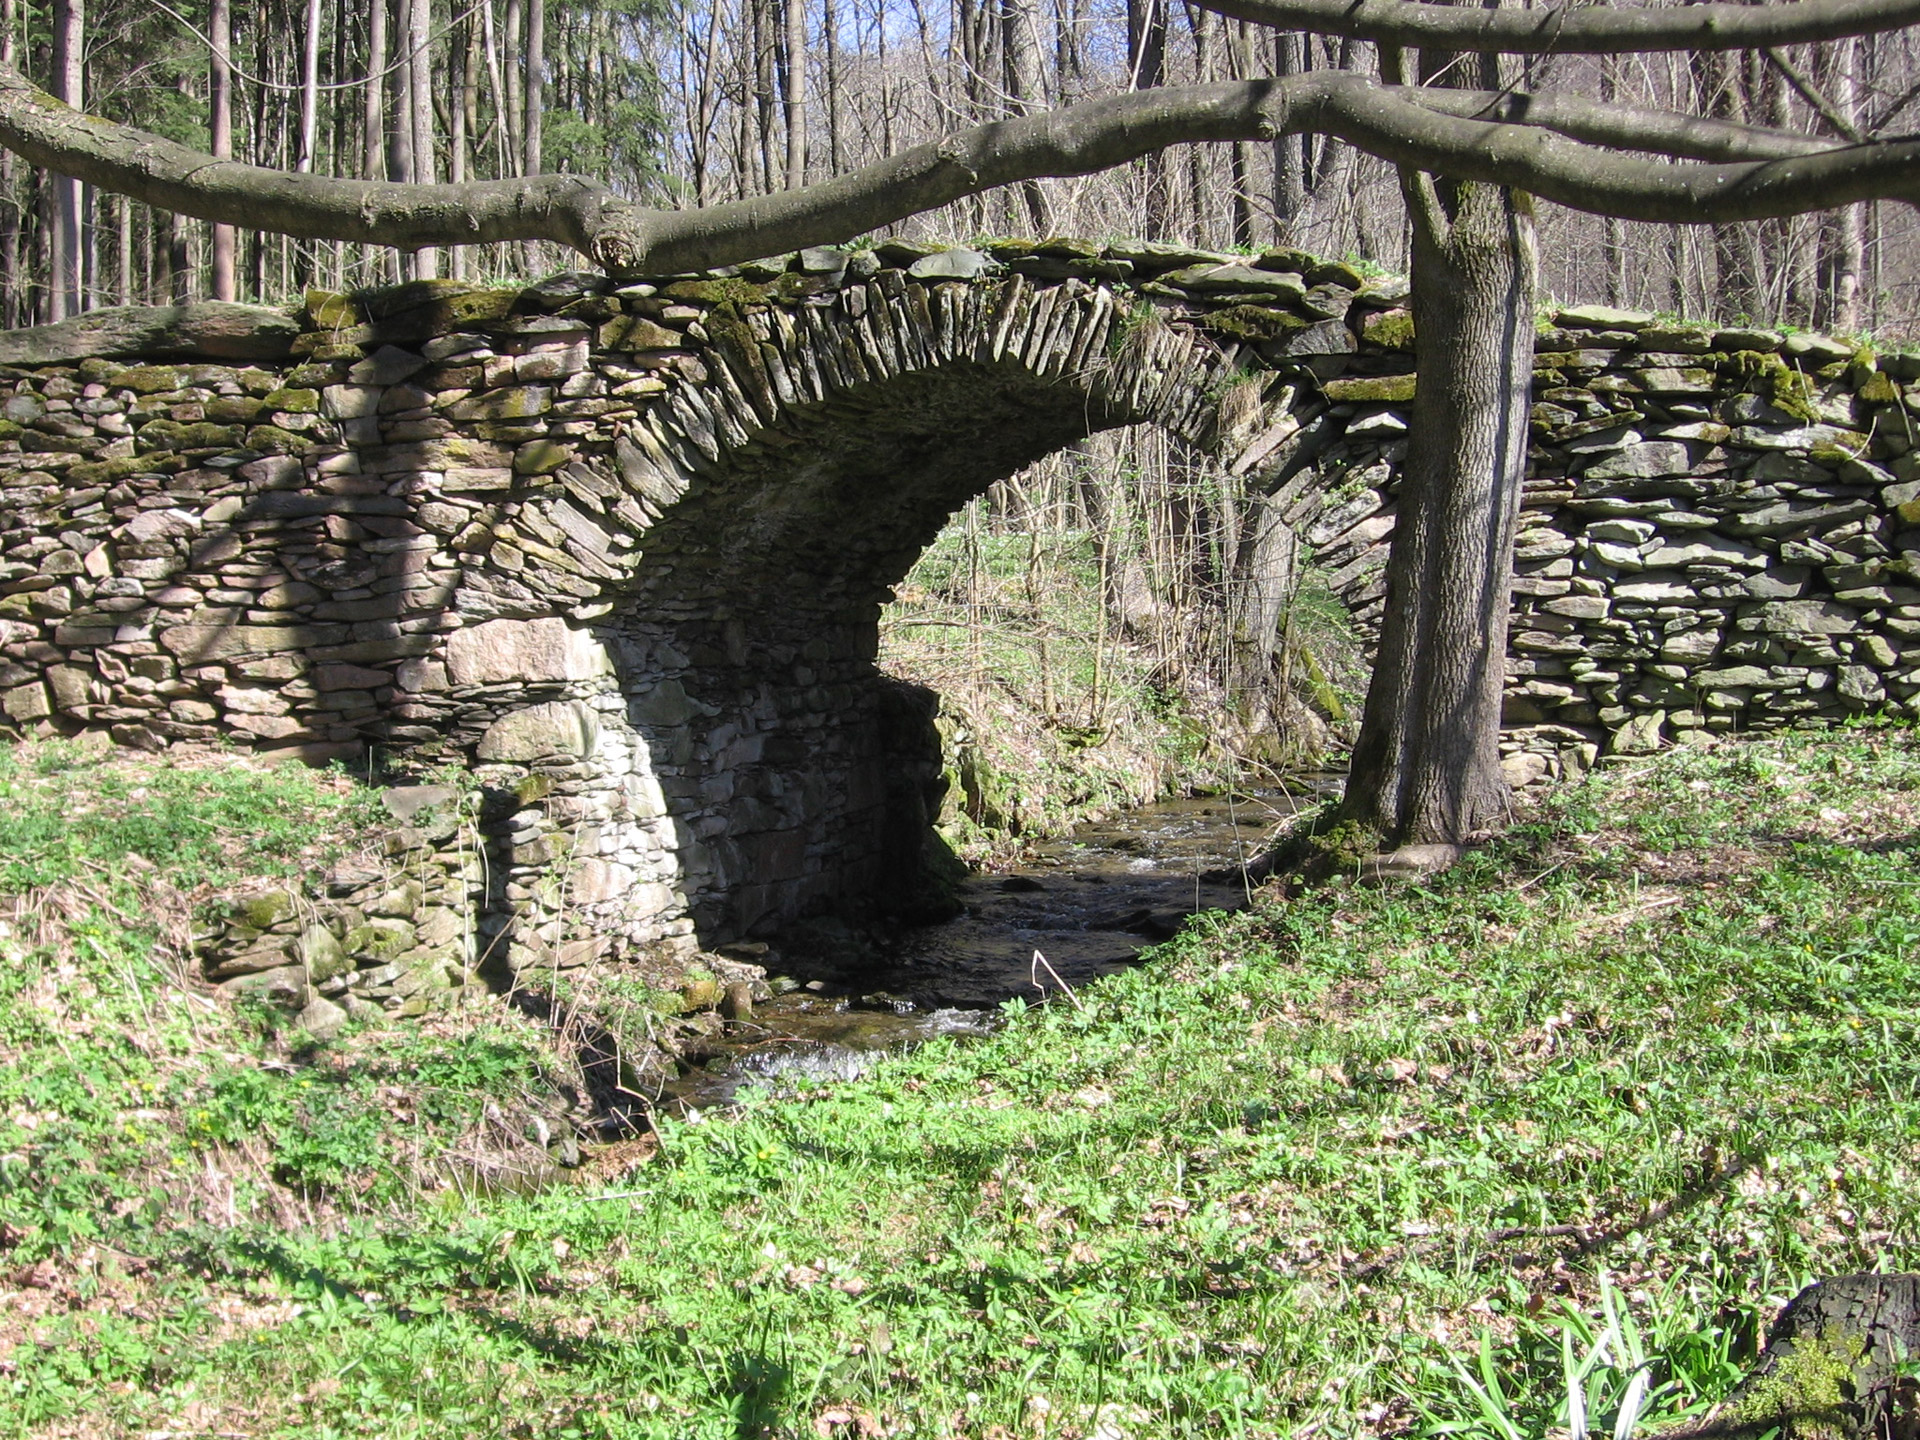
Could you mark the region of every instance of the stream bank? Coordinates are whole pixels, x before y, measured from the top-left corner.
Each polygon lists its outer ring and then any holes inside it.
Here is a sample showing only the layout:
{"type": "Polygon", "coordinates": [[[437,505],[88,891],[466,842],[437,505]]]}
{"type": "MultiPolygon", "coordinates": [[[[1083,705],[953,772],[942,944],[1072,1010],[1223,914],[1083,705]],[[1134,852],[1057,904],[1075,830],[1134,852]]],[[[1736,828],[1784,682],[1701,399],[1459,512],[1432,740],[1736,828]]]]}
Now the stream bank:
{"type": "Polygon", "coordinates": [[[1195,913],[1242,909],[1253,891],[1245,872],[1280,822],[1338,785],[1338,777],[1316,774],[1286,789],[1222,792],[1137,807],[1025,847],[1016,861],[998,872],[971,874],[956,887],[962,913],[952,920],[880,935],[830,919],[796,927],[750,957],[772,977],[770,997],[679,1053],[680,1074],[661,1078],[656,1103],[673,1114],[728,1103],[742,1087],[855,1078],[877,1058],[943,1035],[982,1035],[998,1029],[1006,1002],[1052,1000],[1136,962],[1144,949],[1174,936],[1195,913]]]}

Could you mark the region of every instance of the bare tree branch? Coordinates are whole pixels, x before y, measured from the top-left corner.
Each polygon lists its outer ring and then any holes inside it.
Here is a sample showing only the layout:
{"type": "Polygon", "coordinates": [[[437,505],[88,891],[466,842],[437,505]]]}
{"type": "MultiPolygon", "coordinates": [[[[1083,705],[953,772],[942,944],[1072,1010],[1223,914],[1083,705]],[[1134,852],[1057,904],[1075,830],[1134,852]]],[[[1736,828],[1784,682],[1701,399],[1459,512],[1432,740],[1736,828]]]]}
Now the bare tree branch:
{"type": "Polygon", "coordinates": [[[10,71],[0,70],[0,144],[31,162],[181,214],[300,236],[416,247],[540,238],[571,245],[614,273],[672,273],[844,240],[965,197],[1032,178],[1092,174],[1180,143],[1264,140],[1302,131],[1333,135],[1386,160],[1456,177],[1512,186],[1572,208],[1633,219],[1692,224],[1774,217],[1920,193],[1920,139],[1831,147],[1723,122],[1504,93],[1403,89],[1344,71],[1141,91],[968,129],[813,186],[689,211],[657,211],[634,205],[585,177],[549,175],[502,181],[423,185],[333,179],[234,164],[67,108],[10,71]],[[1718,163],[1684,163],[1620,154],[1620,148],[1716,158],[1718,163]]]}
{"type": "Polygon", "coordinates": [[[1620,54],[1652,51],[1752,49],[1829,40],[1898,29],[1920,21],[1920,0],[1797,0],[1770,6],[1718,3],[1664,7],[1559,6],[1533,10],[1457,7],[1414,0],[1197,0],[1216,12],[1275,28],[1311,31],[1396,46],[1423,47],[1459,52],[1620,54]]]}
{"type": "Polygon", "coordinates": [[[1856,126],[1838,111],[1814,82],[1806,75],[1779,49],[1769,48],[1764,52],[1767,59],[1781,74],[1801,97],[1827,124],[1833,131],[1848,141],[1860,144],[1865,138],[1856,126]]]}
{"type": "Polygon", "coordinates": [[[1778,159],[1815,154],[1831,149],[1833,142],[1802,133],[1584,98],[1577,95],[1542,95],[1506,91],[1490,99],[1486,93],[1410,87],[1395,92],[1401,97],[1438,112],[1462,118],[1539,127],[1578,141],[1611,149],[1652,152],[1676,159],[1727,161],[1778,159]]]}

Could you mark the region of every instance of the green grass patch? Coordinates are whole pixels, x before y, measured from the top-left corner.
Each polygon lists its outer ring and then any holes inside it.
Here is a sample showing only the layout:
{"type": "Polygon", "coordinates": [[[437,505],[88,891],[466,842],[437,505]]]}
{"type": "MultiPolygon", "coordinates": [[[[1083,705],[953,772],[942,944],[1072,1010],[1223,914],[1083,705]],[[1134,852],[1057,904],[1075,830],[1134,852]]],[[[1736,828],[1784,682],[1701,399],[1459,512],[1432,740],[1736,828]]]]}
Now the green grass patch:
{"type": "MultiPolygon", "coordinates": [[[[22,1431],[80,1413],[96,1431],[211,1429],[277,1436],[1204,1436],[1644,1434],[1727,1393],[1772,1312],[1811,1276],[1916,1265],[1919,1119],[1920,745],[1908,730],[1859,730],[1675,752],[1561,790],[1506,839],[1423,886],[1386,891],[1336,884],[1304,900],[1198,923],[1145,966],[1082,992],[1080,1005],[1012,1011],[989,1041],[932,1044],[852,1085],[748,1098],[735,1115],[661,1127],[657,1154],[595,1164],[590,1184],[493,1198],[421,1187],[315,1213],[272,1170],[296,1131],[289,1094],[250,1082],[225,1091],[223,1124],[261,1149],[260,1201],[228,1217],[169,1204],[141,1229],[1,1255],[45,1258],[41,1311],[9,1326],[0,1414],[22,1431]]],[[[94,1152],[109,1214],[152,1201],[130,1151],[94,1152]]],[[[326,1052],[289,1060],[287,1083],[320,1085],[326,1052]]],[[[509,1068],[448,1081],[496,1088],[509,1068]]]]}

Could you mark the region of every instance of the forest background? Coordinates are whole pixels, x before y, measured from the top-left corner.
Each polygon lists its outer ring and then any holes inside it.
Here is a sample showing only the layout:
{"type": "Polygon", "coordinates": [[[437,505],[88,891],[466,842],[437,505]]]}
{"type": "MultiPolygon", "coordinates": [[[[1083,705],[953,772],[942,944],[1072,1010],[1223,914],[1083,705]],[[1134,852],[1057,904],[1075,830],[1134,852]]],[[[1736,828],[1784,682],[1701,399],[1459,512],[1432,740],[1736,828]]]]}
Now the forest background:
{"type": "MultiPolygon", "coordinates": [[[[0,0],[0,58],[75,107],[253,164],[314,174],[416,182],[482,180],[551,171],[593,175],[635,202],[689,208],[815,183],[957,129],[1134,89],[1325,70],[1378,74],[1379,56],[1369,43],[1270,30],[1170,0],[273,0],[235,9],[229,0],[0,0]]],[[[885,626],[890,661],[945,693],[963,731],[1021,732],[998,761],[1032,773],[968,803],[997,829],[1049,826],[1047,773],[1072,772],[1070,804],[1145,797],[1220,760],[1290,760],[1341,732],[1363,683],[1358,649],[1299,551],[1266,546],[1258,575],[1246,570],[1249,497],[1201,456],[1145,429],[1103,435],[1005,482],[966,510],[908,580],[885,626]],[[1261,595],[1295,593],[1274,634],[1261,595]]],[[[220,298],[265,302],[414,278],[506,283],[573,266],[578,258],[546,242],[411,252],[234,229],[178,216],[39,170],[0,154],[0,324],[38,324],[97,307],[220,298]]],[[[1178,146],[1096,176],[1031,181],[903,221],[896,233],[944,243],[989,235],[1129,236],[1241,251],[1291,245],[1377,272],[1406,269],[1408,232],[1394,167],[1333,138],[1297,134],[1273,142],[1178,146]]],[[[1548,207],[1539,222],[1542,290],[1561,299],[1903,340],[1920,328],[1912,209],[1888,202],[1780,220],[1701,227],[1636,223],[1548,207]]],[[[1911,31],[1766,51],[1526,58],[1522,86],[1857,140],[1901,132],[1920,102],[1920,60],[1911,31]]]]}

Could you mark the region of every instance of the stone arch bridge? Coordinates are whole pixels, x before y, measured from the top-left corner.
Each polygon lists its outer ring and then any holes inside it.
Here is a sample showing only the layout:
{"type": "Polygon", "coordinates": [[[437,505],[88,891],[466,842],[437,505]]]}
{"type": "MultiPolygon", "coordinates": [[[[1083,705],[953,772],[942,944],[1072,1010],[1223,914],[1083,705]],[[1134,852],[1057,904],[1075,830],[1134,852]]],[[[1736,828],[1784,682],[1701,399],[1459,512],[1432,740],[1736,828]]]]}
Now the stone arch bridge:
{"type": "MultiPolygon", "coordinates": [[[[1286,250],[1239,258],[1165,246],[1049,242],[942,251],[895,243],[624,286],[573,274],[513,292],[424,283],[349,297],[313,294],[299,310],[110,311],[0,339],[0,701],[14,729],[40,733],[96,728],[141,747],[225,739],[314,758],[381,749],[410,763],[461,761],[482,780],[485,865],[458,871],[484,938],[519,969],[656,946],[709,947],[905,882],[920,853],[941,771],[924,708],[874,670],[880,605],[954,510],[999,478],[1096,430],[1151,422],[1207,452],[1310,544],[1363,627],[1377,621],[1412,379],[1404,286],[1286,250]]],[[[1909,398],[1920,364],[1815,337],[1659,324],[1650,316],[1571,308],[1544,321],[1511,664],[1509,763],[1517,780],[1701,733],[1907,706],[1920,689],[1920,534],[1909,398]]]]}

